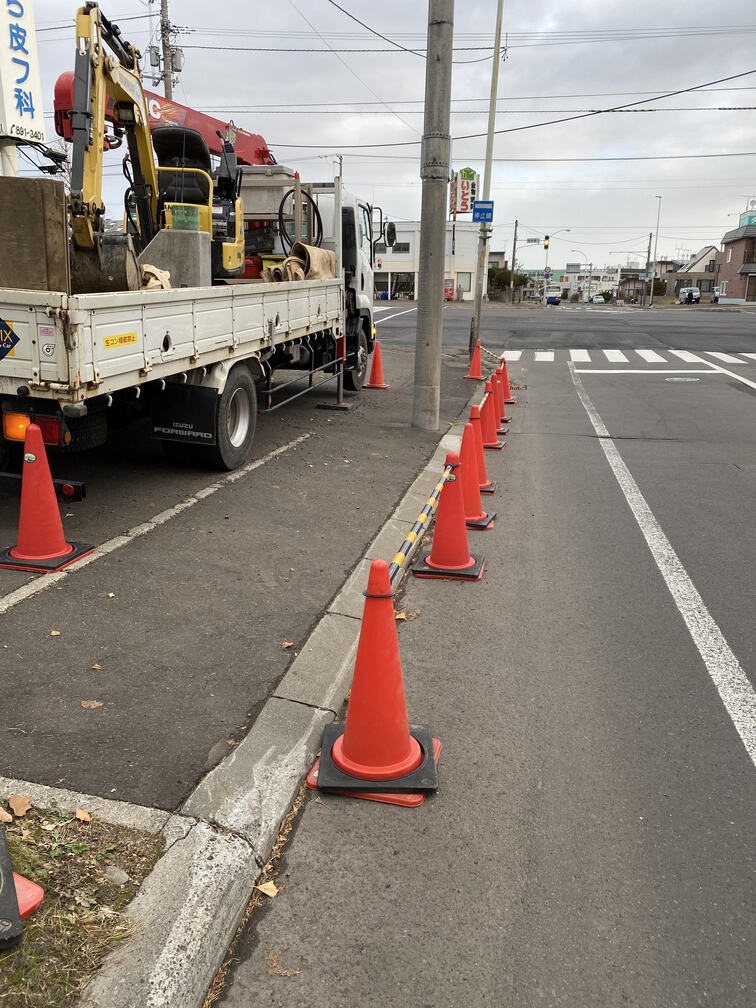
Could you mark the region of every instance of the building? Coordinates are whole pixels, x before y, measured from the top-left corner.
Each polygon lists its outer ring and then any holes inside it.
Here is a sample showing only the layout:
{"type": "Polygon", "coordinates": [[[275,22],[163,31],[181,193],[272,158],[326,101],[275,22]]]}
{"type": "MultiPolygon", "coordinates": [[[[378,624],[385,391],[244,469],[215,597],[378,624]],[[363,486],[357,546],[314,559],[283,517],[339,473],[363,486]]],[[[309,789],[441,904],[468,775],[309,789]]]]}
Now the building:
{"type": "Polygon", "coordinates": [[[552,275],[552,282],[557,283],[567,292],[566,298],[570,300],[577,294],[577,300],[588,301],[589,297],[603,292],[610,291],[616,296],[619,283],[620,268],[609,266],[599,267],[592,264],[578,263],[567,263],[564,270],[559,271],[555,270],[552,275]]]}
{"type": "Polygon", "coordinates": [[[667,295],[678,295],[681,288],[688,287],[698,287],[702,294],[711,294],[714,287],[718,285],[718,268],[720,256],[715,245],[710,245],[703,248],[689,258],[690,259],[678,268],[673,277],[667,274],[667,295]],[[674,289],[671,289],[670,279],[674,279],[674,289]]]}
{"type": "MultiPolygon", "coordinates": [[[[375,296],[380,299],[417,298],[419,286],[420,221],[396,222],[396,241],[393,247],[388,247],[383,243],[376,243],[374,269],[375,296]]],[[[479,229],[479,224],[457,220],[446,224],[445,277],[445,295],[456,300],[472,301],[479,229]]]]}
{"type": "Polygon", "coordinates": [[[722,240],[723,249],[719,275],[720,303],[727,304],[742,304],[756,301],[756,214],[745,213],[740,216],[739,227],[725,234],[722,240]]]}
{"type": "Polygon", "coordinates": [[[497,251],[491,250],[488,254],[488,268],[495,268],[508,269],[507,251],[497,251]]]}

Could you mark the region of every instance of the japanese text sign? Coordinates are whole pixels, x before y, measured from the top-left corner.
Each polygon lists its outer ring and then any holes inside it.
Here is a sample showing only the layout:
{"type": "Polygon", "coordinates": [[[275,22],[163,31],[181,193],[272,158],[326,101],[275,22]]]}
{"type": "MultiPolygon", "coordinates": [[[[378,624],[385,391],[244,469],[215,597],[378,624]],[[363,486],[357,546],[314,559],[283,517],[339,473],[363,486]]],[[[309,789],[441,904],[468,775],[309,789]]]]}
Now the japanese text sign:
{"type": "Polygon", "coordinates": [[[0,136],[41,142],[45,141],[44,124],[34,12],[34,0],[0,0],[0,136]]]}

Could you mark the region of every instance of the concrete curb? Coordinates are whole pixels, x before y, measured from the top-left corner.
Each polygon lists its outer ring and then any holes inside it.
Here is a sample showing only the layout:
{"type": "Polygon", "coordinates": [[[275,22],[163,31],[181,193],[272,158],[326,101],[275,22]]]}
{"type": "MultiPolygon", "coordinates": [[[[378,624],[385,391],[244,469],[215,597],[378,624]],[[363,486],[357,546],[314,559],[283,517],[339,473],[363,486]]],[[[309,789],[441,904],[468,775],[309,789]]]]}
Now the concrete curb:
{"type": "MultiPolygon", "coordinates": [[[[177,816],[146,809],[140,820],[165,834],[168,848],[125,911],[136,925],[136,935],[121,949],[109,955],[97,976],[88,985],[78,1005],[85,1008],[199,1008],[244,913],[260,871],[268,859],[280,827],[319,748],[323,728],[341,708],[349,686],[359,636],[368,566],[373,558],[391,560],[437,483],[448,451],[459,451],[461,440],[461,432],[443,435],[431,459],[414,481],[330,605],[242,742],[197,785],[177,816]]],[[[87,806],[103,818],[116,813],[105,808],[122,803],[86,798],[87,806]]],[[[421,542],[418,538],[405,562],[405,571],[421,542]]],[[[476,388],[471,403],[481,395],[476,388]]]]}

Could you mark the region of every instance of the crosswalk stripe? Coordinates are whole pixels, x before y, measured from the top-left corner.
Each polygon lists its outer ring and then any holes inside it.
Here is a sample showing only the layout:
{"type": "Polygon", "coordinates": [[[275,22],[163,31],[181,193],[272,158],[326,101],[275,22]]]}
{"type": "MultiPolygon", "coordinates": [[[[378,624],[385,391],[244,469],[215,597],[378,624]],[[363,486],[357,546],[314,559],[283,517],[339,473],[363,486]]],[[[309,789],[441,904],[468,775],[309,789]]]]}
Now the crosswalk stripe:
{"type": "Polygon", "coordinates": [[[534,361],[552,362],[554,361],[554,351],[534,351],[534,361]]]}
{"type": "Polygon", "coordinates": [[[648,349],[638,349],[635,351],[644,361],[651,363],[666,363],[666,359],[655,351],[648,349]]]}
{"type": "Polygon", "coordinates": [[[709,355],[725,363],[732,364],[742,364],[744,363],[742,359],[726,353],[709,351],[704,351],[709,355]]]}
{"type": "Polygon", "coordinates": [[[622,351],[614,349],[606,349],[602,351],[608,361],[615,363],[627,363],[628,359],[622,351]]]}
{"type": "Polygon", "coordinates": [[[703,360],[699,356],[689,351],[681,350],[671,350],[668,351],[687,363],[699,363],[703,360]]]}
{"type": "Polygon", "coordinates": [[[741,355],[750,359],[756,360],[756,353],[748,352],[743,352],[741,355]]]}
{"type": "Polygon", "coordinates": [[[590,362],[591,359],[588,351],[583,349],[572,349],[569,351],[570,355],[570,359],[574,362],[590,362]]]}
{"type": "Polygon", "coordinates": [[[504,355],[507,362],[514,362],[519,361],[522,355],[522,350],[505,350],[504,355]]]}

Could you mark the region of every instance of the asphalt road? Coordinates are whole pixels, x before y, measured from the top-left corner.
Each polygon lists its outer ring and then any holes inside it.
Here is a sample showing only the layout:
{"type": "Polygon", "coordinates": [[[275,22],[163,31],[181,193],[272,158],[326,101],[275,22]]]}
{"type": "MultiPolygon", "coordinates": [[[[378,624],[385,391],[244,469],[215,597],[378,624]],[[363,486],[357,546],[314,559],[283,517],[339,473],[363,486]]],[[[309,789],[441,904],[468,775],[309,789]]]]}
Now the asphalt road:
{"type": "MultiPolygon", "coordinates": [[[[281,865],[279,894],[255,914],[239,945],[224,1008],[260,1003],[284,1006],[532,1006],[672,1008],[707,1005],[748,1008],[756,1002],[755,917],[756,759],[756,635],[751,611],[756,582],[753,506],[756,472],[756,359],[722,362],[711,353],[756,353],[756,317],[727,312],[687,323],[676,313],[632,316],[491,312],[484,327],[486,345],[520,350],[528,388],[520,392],[505,452],[486,454],[489,471],[502,483],[495,529],[471,537],[471,548],[487,552],[487,570],[480,585],[410,580],[398,604],[419,617],[398,627],[410,719],[429,722],[443,743],[439,793],[413,811],[331,796],[306,800],[281,865]],[[669,349],[700,353],[703,363],[673,357],[669,349]],[[569,349],[586,349],[590,360],[570,361],[569,349]],[[643,359],[636,350],[655,349],[664,362],[643,359]],[[603,349],[621,349],[626,360],[608,360],[603,349]]],[[[467,313],[456,307],[445,312],[445,345],[466,341],[467,313]]],[[[410,341],[409,315],[384,323],[382,338],[389,347],[410,341]]]]}

